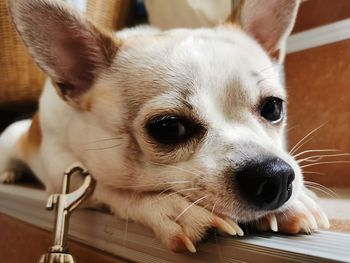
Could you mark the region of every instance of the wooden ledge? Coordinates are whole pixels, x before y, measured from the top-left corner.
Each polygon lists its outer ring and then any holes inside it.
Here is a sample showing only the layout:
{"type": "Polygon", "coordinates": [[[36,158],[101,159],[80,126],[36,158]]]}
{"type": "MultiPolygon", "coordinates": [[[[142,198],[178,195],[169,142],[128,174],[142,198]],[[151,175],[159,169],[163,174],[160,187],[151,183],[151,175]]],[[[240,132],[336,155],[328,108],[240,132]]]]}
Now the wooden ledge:
{"type": "MultiPolygon", "coordinates": [[[[72,240],[115,256],[134,262],[213,262],[321,262],[350,262],[350,234],[321,231],[312,235],[288,236],[273,234],[261,234],[248,235],[242,238],[230,238],[220,237],[198,245],[198,251],[195,255],[187,253],[179,254],[168,251],[153,235],[151,231],[139,225],[129,222],[126,233],[126,223],[111,215],[89,210],[81,210],[72,215],[70,227],[70,236],[72,240]]],[[[0,213],[25,221],[34,227],[46,230],[51,230],[53,223],[53,213],[44,209],[47,196],[45,191],[9,185],[0,185],[0,213]]],[[[31,239],[35,242],[35,236],[31,239]]],[[[4,235],[0,235],[1,240],[4,235]]]]}

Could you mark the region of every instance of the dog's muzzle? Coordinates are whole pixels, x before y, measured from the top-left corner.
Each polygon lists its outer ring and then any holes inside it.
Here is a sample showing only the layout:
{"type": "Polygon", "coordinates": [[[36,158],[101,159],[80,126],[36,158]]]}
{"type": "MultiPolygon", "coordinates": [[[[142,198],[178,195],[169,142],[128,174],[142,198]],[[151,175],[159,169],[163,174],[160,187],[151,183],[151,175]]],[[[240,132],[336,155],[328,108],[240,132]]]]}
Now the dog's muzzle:
{"type": "Polygon", "coordinates": [[[272,210],[281,207],[291,196],[293,187],[292,183],[295,177],[293,168],[287,163],[281,159],[276,157],[266,157],[254,160],[248,162],[235,173],[236,182],[238,183],[238,189],[242,197],[251,205],[260,210],[272,210]]]}

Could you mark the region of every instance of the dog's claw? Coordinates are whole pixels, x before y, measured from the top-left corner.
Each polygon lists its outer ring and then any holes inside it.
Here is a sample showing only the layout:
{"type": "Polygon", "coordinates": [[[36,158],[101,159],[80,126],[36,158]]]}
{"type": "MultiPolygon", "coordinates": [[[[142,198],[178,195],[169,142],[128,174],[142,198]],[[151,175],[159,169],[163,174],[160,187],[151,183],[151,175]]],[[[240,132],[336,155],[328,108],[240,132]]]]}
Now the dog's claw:
{"type": "Polygon", "coordinates": [[[320,209],[313,199],[305,194],[302,194],[301,196],[301,200],[307,208],[311,211],[313,215],[314,221],[317,221],[319,224],[320,228],[327,229],[330,227],[329,221],[326,215],[323,211],[324,210],[320,209]]]}
{"type": "Polygon", "coordinates": [[[328,218],[325,213],[321,210],[318,211],[318,212],[320,227],[324,229],[329,229],[330,225],[328,218]]]}
{"type": "Polygon", "coordinates": [[[243,231],[236,222],[235,222],[230,218],[226,217],[225,220],[228,224],[230,224],[231,227],[234,228],[234,229],[238,236],[244,236],[244,232],[243,231]]]}
{"type": "Polygon", "coordinates": [[[318,226],[316,221],[314,217],[311,213],[305,213],[309,224],[309,226],[311,230],[311,231],[316,230],[317,230],[318,226]]]}
{"type": "Polygon", "coordinates": [[[309,226],[309,222],[306,220],[302,220],[300,223],[300,228],[302,232],[308,235],[310,235],[311,234],[311,230],[309,226]]]}
{"type": "Polygon", "coordinates": [[[268,216],[267,219],[268,220],[270,229],[275,232],[278,232],[278,225],[276,217],[274,214],[272,214],[268,216]]]}
{"type": "Polygon", "coordinates": [[[215,217],[212,223],[212,225],[220,230],[221,230],[226,233],[230,235],[237,235],[236,231],[229,223],[222,219],[218,217],[215,217]]]}
{"type": "Polygon", "coordinates": [[[192,241],[184,234],[179,234],[178,237],[179,242],[181,242],[181,243],[188,251],[192,253],[196,253],[196,249],[192,241]]]}

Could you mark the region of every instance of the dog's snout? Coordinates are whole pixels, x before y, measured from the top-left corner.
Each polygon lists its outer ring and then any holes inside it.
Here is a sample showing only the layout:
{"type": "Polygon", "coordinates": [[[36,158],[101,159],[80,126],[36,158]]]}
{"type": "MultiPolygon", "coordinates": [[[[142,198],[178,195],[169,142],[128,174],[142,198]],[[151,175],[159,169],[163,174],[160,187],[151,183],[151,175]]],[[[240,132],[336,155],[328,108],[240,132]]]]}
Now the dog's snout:
{"type": "Polygon", "coordinates": [[[290,197],[292,193],[292,183],[295,177],[293,168],[286,162],[279,158],[265,158],[263,159],[258,159],[250,162],[243,166],[236,174],[236,180],[238,184],[238,188],[240,193],[249,203],[262,210],[271,210],[276,209],[283,205],[290,197]]]}

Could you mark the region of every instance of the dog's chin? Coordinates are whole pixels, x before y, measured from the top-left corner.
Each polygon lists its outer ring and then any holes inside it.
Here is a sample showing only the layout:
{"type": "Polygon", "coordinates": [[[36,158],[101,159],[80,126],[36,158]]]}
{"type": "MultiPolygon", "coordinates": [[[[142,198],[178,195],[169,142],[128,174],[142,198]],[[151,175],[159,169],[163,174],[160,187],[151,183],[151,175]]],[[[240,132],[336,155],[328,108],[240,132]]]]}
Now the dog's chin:
{"type": "Polygon", "coordinates": [[[294,199],[297,198],[297,193],[293,193],[289,200],[281,206],[271,210],[261,210],[255,207],[254,207],[247,205],[238,210],[233,211],[230,213],[228,212],[223,214],[237,220],[237,222],[246,223],[247,223],[258,220],[263,217],[270,214],[275,213],[282,213],[290,208],[291,204],[292,204],[294,199]]]}
{"type": "MultiPolygon", "coordinates": [[[[235,200],[231,205],[221,205],[218,201],[215,207],[215,213],[221,216],[225,217],[229,217],[241,223],[247,223],[258,220],[263,217],[273,213],[283,212],[283,211],[287,210],[290,205],[295,197],[294,193],[289,200],[281,206],[274,209],[268,210],[263,210],[256,207],[248,204],[245,200],[235,200]]],[[[222,204],[227,203],[229,202],[225,201],[227,202],[222,202],[222,204]]]]}
{"type": "Polygon", "coordinates": [[[236,210],[232,212],[229,212],[223,213],[224,215],[236,220],[238,222],[242,223],[246,223],[254,221],[265,216],[274,211],[270,211],[258,210],[253,208],[247,207],[248,208],[236,210]]]}

